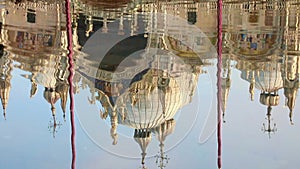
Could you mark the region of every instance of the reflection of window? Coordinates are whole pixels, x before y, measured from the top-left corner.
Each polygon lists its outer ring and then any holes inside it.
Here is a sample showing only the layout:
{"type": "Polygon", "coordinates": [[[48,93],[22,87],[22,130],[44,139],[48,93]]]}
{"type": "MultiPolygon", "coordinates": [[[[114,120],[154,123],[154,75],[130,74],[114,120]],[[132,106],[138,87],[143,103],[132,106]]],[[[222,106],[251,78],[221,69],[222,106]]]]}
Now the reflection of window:
{"type": "Polygon", "coordinates": [[[36,23],[36,17],[35,10],[28,9],[27,14],[27,22],[32,23],[36,23]]]}
{"type": "Polygon", "coordinates": [[[196,12],[188,12],[188,23],[193,24],[195,24],[197,21],[197,16],[196,12]]]}
{"type": "Polygon", "coordinates": [[[201,37],[197,37],[196,40],[197,45],[203,45],[203,38],[201,37]]]}
{"type": "Polygon", "coordinates": [[[266,10],[265,13],[265,25],[268,26],[273,26],[273,11],[271,10],[266,10]]]}
{"type": "Polygon", "coordinates": [[[249,17],[249,22],[252,23],[257,23],[258,21],[258,15],[255,13],[251,13],[249,17]]]}

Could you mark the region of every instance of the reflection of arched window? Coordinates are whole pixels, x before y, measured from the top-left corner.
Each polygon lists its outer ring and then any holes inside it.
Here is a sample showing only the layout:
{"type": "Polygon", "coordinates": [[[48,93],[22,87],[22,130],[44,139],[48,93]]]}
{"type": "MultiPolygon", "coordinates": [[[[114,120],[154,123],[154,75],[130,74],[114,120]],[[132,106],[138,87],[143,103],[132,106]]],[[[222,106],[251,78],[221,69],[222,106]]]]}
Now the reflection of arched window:
{"type": "Polygon", "coordinates": [[[257,13],[251,13],[249,17],[249,22],[252,23],[257,23],[258,21],[258,17],[257,13]]]}

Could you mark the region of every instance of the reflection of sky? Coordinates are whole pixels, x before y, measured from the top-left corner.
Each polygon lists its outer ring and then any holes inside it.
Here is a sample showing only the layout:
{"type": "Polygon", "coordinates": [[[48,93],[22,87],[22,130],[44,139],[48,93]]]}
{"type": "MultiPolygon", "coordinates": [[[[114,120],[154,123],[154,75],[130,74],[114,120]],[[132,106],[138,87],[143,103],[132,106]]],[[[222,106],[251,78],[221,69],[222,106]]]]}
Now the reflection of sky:
{"type": "Polygon", "coordinates": [[[56,135],[56,139],[53,139],[52,135],[48,129],[48,124],[52,117],[51,113],[50,106],[43,98],[43,87],[39,87],[39,91],[35,97],[29,100],[30,92],[30,81],[19,75],[25,73],[15,69],[12,74],[13,77],[11,83],[12,84],[9,102],[7,109],[7,120],[5,121],[1,115],[0,121],[0,151],[1,149],[0,158],[0,168],[6,169],[29,168],[68,168],[70,159],[69,132],[69,123],[64,123],[62,117],[62,113],[59,108],[59,104],[56,105],[57,109],[57,119],[63,124],[56,135]]]}
{"type": "MultiPolygon", "coordinates": [[[[284,101],[283,92],[279,91],[280,99],[280,105],[273,107],[272,114],[273,121],[277,124],[278,131],[269,139],[267,133],[261,132],[262,124],[268,122],[265,120],[266,114],[266,106],[259,104],[259,95],[260,91],[255,90],[255,100],[251,103],[248,91],[249,83],[240,78],[240,71],[233,70],[232,77],[231,89],[229,94],[228,105],[225,117],[227,122],[223,126],[223,168],[240,168],[242,164],[244,168],[270,169],[277,168],[296,168],[299,163],[297,159],[300,148],[297,143],[300,139],[297,131],[299,130],[299,99],[296,104],[294,118],[295,125],[291,126],[289,122],[288,113],[288,108],[283,106],[284,101]]],[[[54,139],[48,129],[48,125],[51,118],[51,113],[50,106],[43,98],[43,87],[39,86],[37,95],[33,98],[29,100],[30,81],[20,76],[23,72],[15,69],[13,72],[12,87],[7,112],[7,121],[0,117],[0,151],[0,168],[34,168],[70,168],[71,153],[70,138],[69,117],[67,111],[67,122],[63,122],[62,114],[59,103],[56,104],[57,110],[57,118],[62,124],[57,133],[54,139]]],[[[170,159],[166,168],[182,168],[199,169],[216,168],[216,136],[215,132],[203,145],[198,143],[200,132],[203,127],[207,113],[201,111],[198,115],[196,123],[189,135],[176,147],[166,153],[170,159]]],[[[105,169],[118,168],[140,168],[140,159],[131,159],[119,157],[110,154],[104,151],[91,141],[79,124],[78,119],[76,127],[77,168],[101,168],[105,169]]],[[[207,102],[204,96],[210,96],[211,92],[207,88],[210,84],[203,80],[207,80],[207,75],[200,75],[199,85],[200,101],[207,102]]],[[[146,159],[146,165],[150,168],[158,168],[155,162],[155,158],[146,159]]],[[[112,141],[109,137],[109,130],[97,131],[107,135],[106,139],[110,142],[112,141]]],[[[134,151],[140,152],[139,146],[135,143],[134,151]]],[[[175,132],[184,132],[176,125],[175,132]]],[[[75,101],[77,105],[82,100],[87,98],[81,98],[75,101]]],[[[172,139],[172,135],[167,138],[166,145],[172,139]]],[[[105,122],[99,118],[99,122],[105,122]]],[[[153,137],[152,142],[156,139],[153,137]]]]}

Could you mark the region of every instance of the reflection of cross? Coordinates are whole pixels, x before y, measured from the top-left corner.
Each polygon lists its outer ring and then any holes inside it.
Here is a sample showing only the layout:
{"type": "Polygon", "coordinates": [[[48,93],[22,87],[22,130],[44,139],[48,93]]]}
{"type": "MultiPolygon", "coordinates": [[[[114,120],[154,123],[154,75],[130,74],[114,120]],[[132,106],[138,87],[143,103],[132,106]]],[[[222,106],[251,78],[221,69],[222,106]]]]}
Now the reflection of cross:
{"type": "Polygon", "coordinates": [[[55,138],[55,133],[57,133],[57,132],[56,128],[59,127],[59,129],[62,124],[59,122],[57,124],[55,117],[53,117],[53,121],[50,120],[49,123],[48,130],[51,131],[49,132],[53,134],[53,138],[55,138]]]}
{"type": "Polygon", "coordinates": [[[264,122],[263,125],[262,131],[264,132],[268,132],[269,138],[271,138],[271,132],[275,133],[277,131],[276,124],[275,122],[272,129],[271,126],[271,120],[274,120],[272,119],[271,118],[271,110],[272,110],[271,106],[268,106],[268,111],[266,120],[268,121],[268,125],[267,128],[264,122]]]}
{"type": "Polygon", "coordinates": [[[156,155],[155,158],[156,156],[156,164],[158,164],[158,167],[161,169],[165,168],[166,166],[166,165],[170,159],[167,155],[164,155],[164,149],[163,151],[164,145],[162,142],[160,145],[160,155],[156,155]]]}

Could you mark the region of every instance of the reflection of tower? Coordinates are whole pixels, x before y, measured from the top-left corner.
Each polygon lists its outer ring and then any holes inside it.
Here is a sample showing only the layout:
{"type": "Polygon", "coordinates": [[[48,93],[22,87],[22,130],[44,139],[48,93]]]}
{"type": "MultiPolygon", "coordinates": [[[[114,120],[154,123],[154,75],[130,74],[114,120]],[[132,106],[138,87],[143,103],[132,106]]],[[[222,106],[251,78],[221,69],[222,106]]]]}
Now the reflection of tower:
{"type": "Polygon", "coordinates": [[[289,116],[291,124],[293,124],[292,118],[293,112],[294,107],[295,105],[297,94],[299,87],[300,60],[300,57],[298,56],[290,56],[286,55],[284,59],[284,63],[282,75],[283,80],[284,94],[286,98],[285,104],[289,109],[289,116]]]}
{"type": "Polygon", "coordinates": [[[9,98],[11,86],[10,82],[11,78],[12,65],[12,61],[8,58],[6,51],[4,51],[4,46],[2,45],[0,45],[0,54],[1,52],[0,59],[0,64],[1,68],[0,71],[1,75],[0,80],[0,96],[2,104],[4,118],[6,118],[6,110],[9,98]]]}
{"type": "Polygon", "coordinates": [[[298,5],[293,5],[289,2],[286,2],[286,9],[285,7],[286,17],[282,19],[285,21],[284,34],[283,39],[284,45],[284,55],[283,60],[282,77],[283,81],[284,93],[286,99],[285,103],[289,110],[289,116],[291,124],[293,124],[292,115],[293,117],[293,110],[295,105],[297,94],[299,87],[300,62],[300,58],[299,53],[300,49],[299,44],[299,34],[300,30],[299,29],[300,25],[299,21],[300,21],[299,11],[295,7],[298,5]]]}

